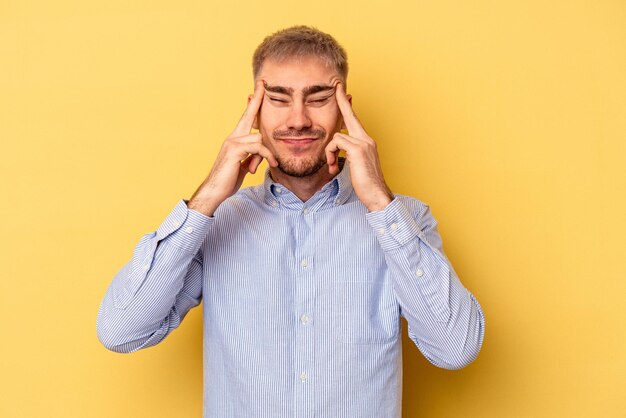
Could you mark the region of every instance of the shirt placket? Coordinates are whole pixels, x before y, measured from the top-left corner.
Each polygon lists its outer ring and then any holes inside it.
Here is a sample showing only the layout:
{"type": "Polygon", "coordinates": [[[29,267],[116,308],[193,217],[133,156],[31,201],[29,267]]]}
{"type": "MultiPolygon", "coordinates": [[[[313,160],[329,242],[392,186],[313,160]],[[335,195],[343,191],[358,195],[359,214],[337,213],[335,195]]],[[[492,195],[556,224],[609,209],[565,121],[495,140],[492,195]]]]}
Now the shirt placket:
{"type": "Polygon", "coordinates": [[[298,216],[296,238],[297,242],[296,253],[297,271],[295,285],[295,306],[294,318],[296,322],[295,345],[295,371],[294,412],[296,417],[314,417],[314,385],[316,377],[314,373],[315,367],[314,361],[315,285],[314,275],[315,267],[315,260],[314,214],[305,206],[298,216]]]}

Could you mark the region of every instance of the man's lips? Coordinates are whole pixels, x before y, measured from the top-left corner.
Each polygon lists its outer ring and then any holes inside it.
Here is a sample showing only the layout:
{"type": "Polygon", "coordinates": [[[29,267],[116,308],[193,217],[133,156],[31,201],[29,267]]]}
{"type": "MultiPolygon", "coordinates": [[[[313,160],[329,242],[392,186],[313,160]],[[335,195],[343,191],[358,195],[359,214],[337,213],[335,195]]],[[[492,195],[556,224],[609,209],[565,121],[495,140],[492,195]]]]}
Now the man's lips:
{"type": "Polygon", "coordinates": [[[277,140],[282,141],[288,144],[290,144],[301,145],[308,144],[315,141],[320,138],[314,137],[297,137],[295,138],[276,138],[277,140]]]}

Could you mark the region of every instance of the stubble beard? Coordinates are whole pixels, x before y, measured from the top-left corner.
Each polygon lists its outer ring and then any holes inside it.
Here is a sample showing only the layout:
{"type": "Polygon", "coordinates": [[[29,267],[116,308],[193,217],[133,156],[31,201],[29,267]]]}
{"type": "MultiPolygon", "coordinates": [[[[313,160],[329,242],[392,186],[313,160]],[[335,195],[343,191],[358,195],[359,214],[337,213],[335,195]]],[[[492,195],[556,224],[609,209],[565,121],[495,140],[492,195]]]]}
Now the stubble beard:
{"type": "Polygon", "coordinates": [[[326,160],[325,156],[316,158],[312,157],[302,157],[300,158],[296,157],[284,158],[280,156],[276,156],[278,163],[278,169],[285,174],[292,177],[302,178],[314,175],[326,164],[326,160]]]}

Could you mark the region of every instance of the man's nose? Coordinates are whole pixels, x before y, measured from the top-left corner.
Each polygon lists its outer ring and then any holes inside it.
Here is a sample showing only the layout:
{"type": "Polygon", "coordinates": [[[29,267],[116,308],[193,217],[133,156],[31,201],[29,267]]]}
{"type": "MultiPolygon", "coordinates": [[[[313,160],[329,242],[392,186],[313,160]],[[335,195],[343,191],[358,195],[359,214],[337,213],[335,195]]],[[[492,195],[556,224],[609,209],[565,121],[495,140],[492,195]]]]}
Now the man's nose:
{"type": "Polygon", "coordinates": [[[308,112],[304,104],[295,102],[291,107],[289,113],[288,118],[286,122],[288,128],[293,129],[299,130],[310,127],[312,123],[308,116],[308,112]]]}

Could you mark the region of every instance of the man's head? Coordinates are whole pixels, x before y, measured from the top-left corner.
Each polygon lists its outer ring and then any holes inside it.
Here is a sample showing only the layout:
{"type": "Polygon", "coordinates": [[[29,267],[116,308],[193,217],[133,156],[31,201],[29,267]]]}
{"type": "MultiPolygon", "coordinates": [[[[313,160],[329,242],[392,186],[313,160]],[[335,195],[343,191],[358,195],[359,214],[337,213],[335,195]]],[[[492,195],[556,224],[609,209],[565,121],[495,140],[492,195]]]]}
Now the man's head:
{"type": "Polygon", "coordinates": [[[253,70],[255,81],[263,80],[265,84],[265,93],[255,126],[262,133],[264,145],[269,148],[279,162],[279,170],[292,177],[306,177],[316,174],[326,163],[324,149],[335,133],[341,130],[343,122],[335,97],[335,88],[339,82],[345,85],[348,68],[345,50],[329,35],[310,27],[298,26],[282,30],[267,37],[255,51],[253,61],[253,70]]]}

